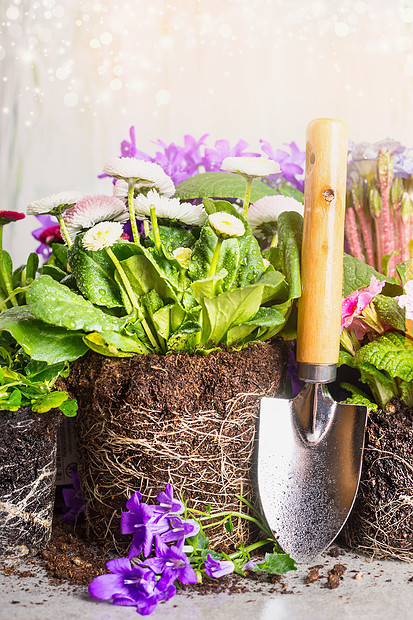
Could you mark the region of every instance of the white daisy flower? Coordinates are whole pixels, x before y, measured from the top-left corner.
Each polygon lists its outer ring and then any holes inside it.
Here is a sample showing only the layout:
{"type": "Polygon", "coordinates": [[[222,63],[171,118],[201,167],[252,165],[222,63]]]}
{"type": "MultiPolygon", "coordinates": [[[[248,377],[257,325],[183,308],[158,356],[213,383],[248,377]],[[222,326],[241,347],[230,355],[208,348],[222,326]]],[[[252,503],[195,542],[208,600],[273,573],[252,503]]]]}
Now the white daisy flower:
{"type": "Polygon", "coordinates": [[[91,251],[98,251],[112,246],[121,236],[123,231],[123,227],[119,222],[109,221],[101,221],[86,232],[82,239],[82,244],[85,249],[91,251]]]}
{"type": "Polygon", "coordinates": [[[127,200],[128,194],[128,184],[125,180],[121,179],[118,179],[114,185],[114,189],[113,194],[116,197],[125,200],[127,200]]]}
{"type": "Polygon", "coordinates": [[[187,268],[189,265],[190,259],[192,254],[192,250],[190,248],[184,247],[177,247],[172,253],[175,259],[180,263],[182,267],[187,268]]]}
{"type": "Polygon", "coordinates": [[[304,212],[304,208],[302,204],[290,197],[280,195],[274,196],[266,196],[260,199],[251,205],[246,216],[247,220],[251,227],[255,236],[265,239],[270,238],[276,233],[276,223],[280,214],[285,211],[295,211],[299,213],[303,216],[304,212]]]}
{"type": "Polygon", "coordinates": [[[131,157],[114,158],[105,164],[103,172],[118,179],[122,179],[128,182],[134,183],[136,188],[149,187],[154,188],[161,194],[170,198],[175,192],[175,187],[172,180],[157,163],[141,160],[131,157]]]}
{"type": "Polygon", "coordinates": [[[222,161],[221,169],[229,172],[238,174],[249,177],[261,177],[279,173],[282,172],[278,163],[265,157],[227,157],[222,161]]]}
{"type": "Polygon", "coordinates": [[[224,237],[240,237],[244,235],[245,231],[245,227],[241,220],[234,216],[225,212],[215,212],[209,216],[209,223],[214,230],[224,237]]]}
{"type": "Polygon", "coordinates": [[[71,206],[81,199],[82,195],[80,192],[74,191],[62,191],[64,192],[55,193],[41,199],[35,200],[28,205],[26,210],[27,214],[32,215],[51,214],[56,215],[61,213],[70,206],[71,206]]]}
{"type": "Polygon", "coordinates": [[[205,222],[207,218],[203,205],[194,205],[190,203],[180,203],[179,198],[168,198],[164,196],[160,196],[155,190],[150,190],[147,195],[140,194],[134,199],[134,203],[136,218],[140,220],[150,219],[150,209],[152,205],[155,207],[155,212],[158,219],[176,220],[184,224],[191,225],[202,226],[205,222]]]}
{"type": "Polygon", "coordinates": [[[92,196],[86,196],[65,212],[63,219],[72,242],[77,234],[84,229],[88,229],[100,222],[107,221],[114,221],[124,223],[130,218],[126,207],[123,201],[113,196],[101,195],[94,195],[92,196]]]}

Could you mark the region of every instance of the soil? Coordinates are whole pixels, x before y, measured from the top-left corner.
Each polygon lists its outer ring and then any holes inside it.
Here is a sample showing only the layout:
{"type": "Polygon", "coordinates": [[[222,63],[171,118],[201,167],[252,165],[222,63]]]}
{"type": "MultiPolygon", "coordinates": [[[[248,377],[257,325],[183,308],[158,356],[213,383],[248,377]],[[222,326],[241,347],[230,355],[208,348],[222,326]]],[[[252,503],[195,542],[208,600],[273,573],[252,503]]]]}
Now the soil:
{"type": "Polygon", "coordinates": [[[1,411],[0,416],[1,442],[0,447],[0,521],[2,525],[0,529],[0,560],[10,560],[16,557],[21,557],[44,547],[50,538],[54,503],[56,468],[56,441],[57,429],[61,419],[60,412],[53,411],[46,414],[34,413],[28,407],[15,412],[1,411]]]}
{"type": "MultiPolygon", "coordinates": [[[[250,501],[256,501],[252,489],[256,488],[254,446],[255,429],[261,397],[279,395],[284,385],[290,343],[278,340],[254,344],[239,352],[221,350],[202,356],[179,352],[166,355],[139,355],[123,359],[109,358],[90,353],[73,365],[65,387],[78,399],[79,411],[76,421],[76,442],[84,495],[88,503],[88,526],[92,539],[117,547],[121,541],[119,521],[127,500],[134,491],[140,491],[147,502],[151,502],[168,482],[172,482],[176,496],[182,496],[192,509],[204,510],[210,504],[213,510],[244,510],[245,506],[234,497],[238,493],[250,501]]],[[[235,524],[232,539],[223,527],[209,530],[211,547],[226,551],[243,540],[248,542],[256,539],[256,533],[243,520],[235,524]]]]}
{"type": "Polygon", "coordinates": [[[384,410],[369,414],[365,444],[362,473],[358,495],[352,512],[341,537],[348,546],[379,557],[393,557],[409,561],[413,559],[413,410],[408,408],[401,400],[393,399],[384,410]]]}

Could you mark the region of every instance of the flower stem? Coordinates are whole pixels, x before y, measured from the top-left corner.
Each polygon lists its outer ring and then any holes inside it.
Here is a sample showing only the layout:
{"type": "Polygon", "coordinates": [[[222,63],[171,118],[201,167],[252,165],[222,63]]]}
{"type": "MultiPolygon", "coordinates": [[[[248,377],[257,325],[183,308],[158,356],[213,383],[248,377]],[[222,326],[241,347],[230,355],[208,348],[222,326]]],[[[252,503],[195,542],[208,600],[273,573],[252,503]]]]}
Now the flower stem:
{"type": "Polygon", "coordinates": [[[355,214],[353,207],[348,207],[346,210],[346,234],[350,249],[351,254],[356,257],[363,261],[364,261],[364,257],[361,244],[357,227],[356,219],[355,214]]]}
{"type": "Polygon", "coordinates": [[[138,311],[139,318],[141,319],[142,325],[149,340],[156,351],[159,351],[159,346],[154,337],[144,316],[140,307],[139,301],[134,292],[119,261],[110,247],[106,247],[106,251],[113,262],[117,270],[128,295],[130,302],[125,304],[125,307],[128,314],[132,312],[134,306],[138,311]]]}
{"type": "MultiPolygon", "coordinates": [[[[274,541],[264,540],[265,541],[260,541],[252,544],[246,547],[245,546],[244,553],[245,551],[249,553],[259,548],[267,545],[271,542],[273,542],[274,541]]],[[[243,555],[243,551],[236,551],[228,556],[231,560],[235,559],[243,555]]]]}
{"type": "Polygon", "coordinates": [[[158,223],[156,214],[156,210],[154,205],[150,205],[150,213],[152,229],[153,238],[156,249],[160,252],[162,247],[162,244],[160,236],[158,223]]]}
{"type": "Polygon", "coordinates": [[[362,236],[364,242],[364,246],[366,254],[367,262],[370,266],[374,267],[374,256],[372,238],[371,232],[371,228],[368,223],[362,206],[358,207],[356,206],[356,211],[358,215],[359,219],[362,236]]]}
{"type": "Polygon", "coordinates": [[[140,238],[137,226],[135,214],[134,201],[134,192],[135,182],[129,179],[128,194],[128,205],[131,225],[133,241],[138,244],[140,243],[140,238]]]}
{"type": "Polygon", "coordinates": [[[144,231],[145,237],[148,237],[150,231],[149,224],[148,220],[144,220],[144,231]]]}
{"type": "Polygon", "coordinates": [[[223,239],[219,237],[213,254],[213,255],[208,273],[208,277],[211,277],[215,275],[216,270],[220,252],[221,247],[223,239]]]}
{"type": "Polygon", "coordinates": [[[62,235],[65,240],[68,247],[71,247],[72,243],[72,242],[68,233],[67,228],[63,219],[62,213],[58,215],[56,215],[58,222],[59,223],[62,235]]]}
{"type": "Polygon", "coordinates": [[[246,188],[243,206],[243,210],[242,213],[243,217],[247,217],[248,207],[249,209],[251,191],[252,187],[253,177],[247,176],[246,177],[246,188]]]}

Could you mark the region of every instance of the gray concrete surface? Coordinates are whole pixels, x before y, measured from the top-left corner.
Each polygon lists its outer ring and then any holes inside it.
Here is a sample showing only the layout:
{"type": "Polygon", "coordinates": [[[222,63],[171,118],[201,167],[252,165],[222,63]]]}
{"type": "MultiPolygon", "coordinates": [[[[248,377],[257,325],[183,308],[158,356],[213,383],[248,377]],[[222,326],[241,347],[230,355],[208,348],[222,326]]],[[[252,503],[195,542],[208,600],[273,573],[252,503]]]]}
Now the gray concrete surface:
{"type": "MultiPolygon", "coordinates": [[[[202,595],[194,593],[181,593],[166,603],[161,603],[151,617],[155,620],[187,619],[192,620],[302,620],[394,620],[413,620],[413,565],[395,561],[378,561],[347,551],[335,559],[326,552],[314,560],[310,565],[323,564],[319,580],[309,585],[304,584],[310,566],[302,564],[296,572],[287,573],[280,584],[271,585],[242,580],[242,584],[248,584],[248,592],[232,595],[225,593],[202,595]],[[333,591],[326,588],[327,572],[337,563],[344,564],[347,568],[339,587],[333,591]],[[356,573],[362,573],[362,578],[355,579],[356,573]]],[[[0,619],[9,620],[126,620],[139,617],[134,608],[117,607],[108,602],[92,599],[88,594],[86,587],[72,587],[68,585],[53,586],[43,570],[22,564],[18,570],[36,573],[35,577],[6,576],[0,570],[0,619]]]]}

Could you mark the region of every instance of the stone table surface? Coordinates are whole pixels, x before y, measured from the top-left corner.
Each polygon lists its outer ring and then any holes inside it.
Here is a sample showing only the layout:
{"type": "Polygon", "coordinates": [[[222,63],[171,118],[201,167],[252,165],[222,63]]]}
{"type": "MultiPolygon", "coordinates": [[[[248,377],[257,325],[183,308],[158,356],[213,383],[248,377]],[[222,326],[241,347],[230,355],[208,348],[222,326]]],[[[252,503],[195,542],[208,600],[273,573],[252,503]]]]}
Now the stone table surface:
{"type": "MultiPolygon", "coordinates": [[[[194,592],[182,592],[166,603],[161,603],[152,615],[153,620],[183,618],[191,620],[222,620],[230,618],[236,620],[295,620],[365,619],[378,620],[413,620],[413,564],[392,560],[375,560],[334,546],[314,560],[310,565],[299,565],[298,570],[284,575],[281,583],[271,584],[245,579],[239,581],[248,588],[246,592],[234,594],[224,592],[212,594],[198,594],[194,592]],[[347,569],[338,588],[331,590],[327,588],[327,573],[338,563],[345,565],[347,569]],[[321,564],[320,579],[308,585],[304,583],[310,566],[321,564]]],[[[6,575],[0,570],[0,619],[11,620],[126,620],[139,617],[133,607],[116,607],[109,602],[92,599],[89,595],[86,587],[75,587],[68,585],[52,585],[42,567],[21,563],[16,572],[30,571],[34,576],[6,575]]]]}

